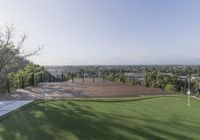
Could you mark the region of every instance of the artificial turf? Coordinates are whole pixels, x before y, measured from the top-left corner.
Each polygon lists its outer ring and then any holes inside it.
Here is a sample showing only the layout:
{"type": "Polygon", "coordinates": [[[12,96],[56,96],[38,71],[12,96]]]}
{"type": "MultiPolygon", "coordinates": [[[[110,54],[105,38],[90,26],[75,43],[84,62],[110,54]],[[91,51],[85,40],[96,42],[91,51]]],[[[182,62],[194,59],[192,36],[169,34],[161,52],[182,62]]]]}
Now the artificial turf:
{"type": "Polygon", "coordinates": [[[154,140],[163,139],[169,140],[178,139],[200,139],[200,100],[192,99],[190,108],[187,105],[187,99],[183,97],[161,97],[159,98],[154,98],[135,101],[119,102],[111,102],[67,101],[54,101],[48,102],[48,110],[44,112],[44,104],[40,103],[33,105],[19,111],[0,121],[0,140],[117,140],[150,139],[154,140]]]}

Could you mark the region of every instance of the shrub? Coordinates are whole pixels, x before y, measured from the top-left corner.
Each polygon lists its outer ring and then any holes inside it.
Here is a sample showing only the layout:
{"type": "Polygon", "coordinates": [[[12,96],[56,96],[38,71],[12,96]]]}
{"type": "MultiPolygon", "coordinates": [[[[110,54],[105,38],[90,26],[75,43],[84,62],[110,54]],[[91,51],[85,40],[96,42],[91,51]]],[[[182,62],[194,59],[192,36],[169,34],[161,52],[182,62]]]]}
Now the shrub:
{"type": "Polygon", "coordinates": [[[171,92],[175,92],[176,90],[176,86],[171,84],[167,84],[165,87],[165,90],[171,92]]]}

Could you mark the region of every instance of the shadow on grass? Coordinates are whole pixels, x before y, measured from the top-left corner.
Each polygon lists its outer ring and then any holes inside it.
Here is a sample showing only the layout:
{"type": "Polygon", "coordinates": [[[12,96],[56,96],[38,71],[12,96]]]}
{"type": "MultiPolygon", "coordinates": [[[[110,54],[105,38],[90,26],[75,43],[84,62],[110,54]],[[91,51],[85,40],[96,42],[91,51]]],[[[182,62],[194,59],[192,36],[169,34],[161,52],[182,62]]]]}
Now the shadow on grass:
{"type": "MultiPolygon", "coordinates": [[[[128,114],[107,113],[102,111],[98,111],[92,106],[87,104],[83,104],[72,101],[62,102],[64,101],[55,102],[51,101],[48,106],[48,111],[44,111],[44,104],[39,104],[18,112],[14,115],[4,120],[0,124],[0,140],[65,140],[69,139],[92,140],[121,140],[144,139],[150,139],[154,140],[163,139],[192,139],[188,136],[182,135],[175,132],[155,127],[156,126],[162,126],[169,125],[169,123],[164,121],[154,119],[150,116],[144,113],[142,118],[134,115],[129,116],[128,114]]],[[[200,127],[194,127],[181,124],[176,122],[178,118],[174,118],[174,121],[170,122],[174,124],[174,128],[178,125],[183,128],[187,126],[191,131],[200,127]]],[[[197,134],[199,132],[194,130],[197,134]]]]}

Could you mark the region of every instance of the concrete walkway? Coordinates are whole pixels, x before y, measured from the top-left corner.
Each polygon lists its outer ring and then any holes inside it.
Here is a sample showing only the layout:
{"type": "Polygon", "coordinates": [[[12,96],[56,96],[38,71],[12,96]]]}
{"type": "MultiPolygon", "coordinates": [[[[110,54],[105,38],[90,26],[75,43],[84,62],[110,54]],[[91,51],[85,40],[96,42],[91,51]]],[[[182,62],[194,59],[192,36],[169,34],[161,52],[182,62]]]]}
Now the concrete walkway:
{"type": "Polygon", "coordinates": [[[0,117],[4,115],[17,109],[23,106],[32,102],[32,100],[14,100],[16,101],[13,100],[11,101],[0,101],[0,117]]]}

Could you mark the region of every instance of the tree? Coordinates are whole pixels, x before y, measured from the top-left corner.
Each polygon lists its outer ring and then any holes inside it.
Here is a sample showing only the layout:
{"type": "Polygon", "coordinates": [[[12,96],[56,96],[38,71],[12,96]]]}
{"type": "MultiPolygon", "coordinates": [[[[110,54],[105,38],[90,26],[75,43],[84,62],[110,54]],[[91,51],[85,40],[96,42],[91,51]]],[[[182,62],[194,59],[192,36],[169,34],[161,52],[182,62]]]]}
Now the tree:
{"type": "Polygon", "coordinates": [[[42,47],[39,47],[35,50],[31,52],[27,53],[24,52],[24,48],[23,48],[25,40],[28,38],[27,34],[25,33],[20,36],[17,35],[15,31],[16,31],[14,26],[12,25],[5,25],[7,26],[3,26],[0,31],[0,71],[1,77],[3,73],[8,73],[8,68],[19,65],[20,63],[27,62],[26,58],[36,54],[41,48],[42,47]],[[20,39],[17,39],[18,38],[20,39]]]}

